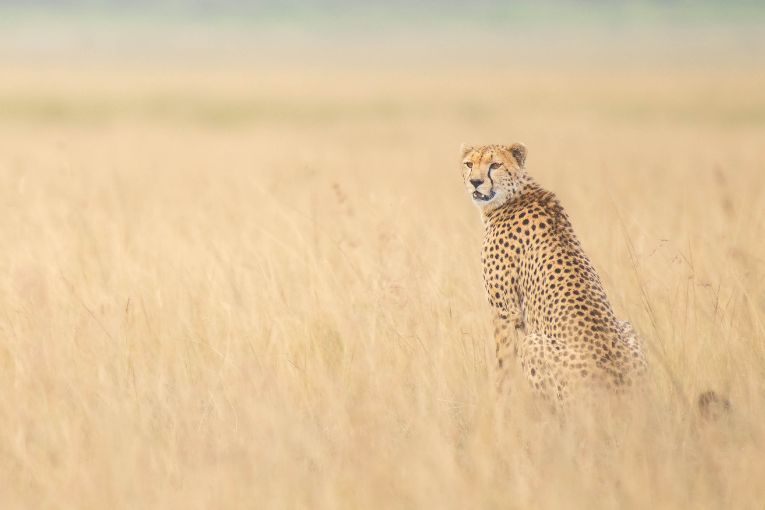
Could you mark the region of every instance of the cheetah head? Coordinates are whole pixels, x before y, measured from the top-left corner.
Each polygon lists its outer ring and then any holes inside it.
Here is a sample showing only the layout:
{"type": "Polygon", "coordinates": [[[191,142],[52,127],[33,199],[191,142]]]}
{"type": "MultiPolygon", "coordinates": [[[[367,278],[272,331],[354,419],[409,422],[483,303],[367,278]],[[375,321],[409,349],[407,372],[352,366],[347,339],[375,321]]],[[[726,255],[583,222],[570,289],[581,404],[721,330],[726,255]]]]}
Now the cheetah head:
{"type": "Polygon", "coordinates": [[[513,198],[520,189],[526,175],[524,166],[526,154],[526,148],[521,142],[510,145],[496,145],[472,146],[463,144],[461,149],[463,178],[467,189],[476,205],[482,208],[489,206],[496,207],[513,198]]]}

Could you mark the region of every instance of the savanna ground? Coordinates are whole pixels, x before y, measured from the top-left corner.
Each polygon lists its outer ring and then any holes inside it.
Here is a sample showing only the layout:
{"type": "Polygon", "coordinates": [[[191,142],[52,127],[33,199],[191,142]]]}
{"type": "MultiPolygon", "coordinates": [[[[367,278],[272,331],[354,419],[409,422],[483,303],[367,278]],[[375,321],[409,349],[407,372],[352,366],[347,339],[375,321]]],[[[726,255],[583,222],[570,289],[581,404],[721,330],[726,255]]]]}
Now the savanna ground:
{"type": "Polygon", "coordinates": [[[615,59],[587,65],[464,57],[397,66],[395,59],[302,65],[274,60],[260,62],[52,61],[32,64],[7,57],[0,86],[0,367],[0,508],[529,508],[552,507],[759,508],[765,500],[765,79],[762,69],[712,58],[685,65],[615,59]],[[481,223],[460,182],[459,143],[525,141],[530,172],[563,200],[621,318],[629,318],[643,337],[652,365],[649,392],[621,415],[554,417],[534,403],[511,398],[506,410],[495,405],[492,383],[493,345],[479,262],[481,223]],[[732,416],[711,424],[698,419],[694,397],[710,387],[731,397],[732,416]]]}

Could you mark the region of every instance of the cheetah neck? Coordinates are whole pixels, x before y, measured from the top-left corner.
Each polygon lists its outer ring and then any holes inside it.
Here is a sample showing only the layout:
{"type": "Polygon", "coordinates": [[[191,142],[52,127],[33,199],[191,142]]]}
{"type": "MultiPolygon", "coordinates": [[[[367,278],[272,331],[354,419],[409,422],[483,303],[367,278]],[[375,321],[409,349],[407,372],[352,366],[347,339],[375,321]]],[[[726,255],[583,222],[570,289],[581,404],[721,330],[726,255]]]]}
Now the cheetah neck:
{"type": "Polygon", "coordinates": [[[489,204],[481,210],[482,219],[485,225],[490,224],[492,220],[504,211],[510,210],[532,193],[541,189],[535,180],[527,174],[523,174],[514,182],[512,190],[504,200],[496,204],[489,204]]]}

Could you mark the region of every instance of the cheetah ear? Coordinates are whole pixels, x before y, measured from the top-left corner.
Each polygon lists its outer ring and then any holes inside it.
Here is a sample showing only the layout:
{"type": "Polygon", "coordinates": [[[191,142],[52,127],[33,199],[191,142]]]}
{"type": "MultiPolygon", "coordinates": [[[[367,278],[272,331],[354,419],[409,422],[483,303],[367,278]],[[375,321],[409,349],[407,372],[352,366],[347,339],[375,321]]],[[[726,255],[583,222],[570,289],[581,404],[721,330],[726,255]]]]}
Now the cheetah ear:
{"type": "Polygon", "coordinates": [[[525,162],[527,151],[526,146],[522,143],[515,143],[509,146],[505,146],[506,150],[512,155],[517,162],[520,168],[522,168],[525,166],[525,162]]]}
{"type": "Polygon", "coordinates": [[[470,145],[463,143],[460,148],[461,154],[464,158],[469,152],[473,151],[475,147],[472,145],[470,145]]]}

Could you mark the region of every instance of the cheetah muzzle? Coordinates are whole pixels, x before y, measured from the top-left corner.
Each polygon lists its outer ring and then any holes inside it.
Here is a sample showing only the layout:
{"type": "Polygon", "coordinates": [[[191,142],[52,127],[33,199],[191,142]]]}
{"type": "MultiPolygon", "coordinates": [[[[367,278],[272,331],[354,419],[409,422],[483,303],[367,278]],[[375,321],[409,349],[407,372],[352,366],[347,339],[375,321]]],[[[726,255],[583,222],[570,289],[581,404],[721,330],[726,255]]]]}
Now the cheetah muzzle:
{"type": "Polygon", "coordinates": [[[478,202],[488,202],[492,200],[496,195],[496,194],[492,189],[488,195],[483,194],[477,190],[475,190],[472,194],[473,199],[478,202]]]}

